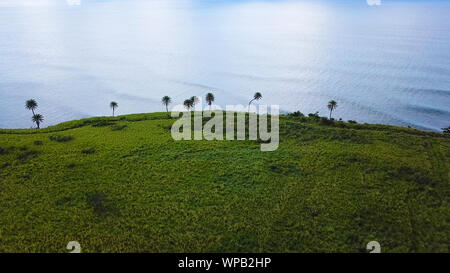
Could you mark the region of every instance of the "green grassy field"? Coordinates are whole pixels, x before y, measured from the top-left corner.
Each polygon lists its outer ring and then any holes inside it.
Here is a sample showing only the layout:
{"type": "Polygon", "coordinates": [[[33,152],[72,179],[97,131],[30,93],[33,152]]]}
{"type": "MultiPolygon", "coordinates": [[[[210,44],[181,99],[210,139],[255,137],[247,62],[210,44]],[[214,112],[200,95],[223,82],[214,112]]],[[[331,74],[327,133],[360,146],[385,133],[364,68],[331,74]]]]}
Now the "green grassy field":
{"type": "Polygon", "coordinates": [[[448,252],[450,243],[450,139],[441,134],[391,126],[331,122],[324,119],[287,116],[280,117],[280,146],[275,152],[261,152],[258,141],[173,141],[169,129],[174,119],[168,119],[164,113],[121,116],[114,118],[94,118],[68,122],[40,130],[0,130],[0,252],[68,252],[65,247],[69,241],[79,241],[83,252],[366,252],[365,245],[372,240],[380,242],[382,252],[448,252]]]}

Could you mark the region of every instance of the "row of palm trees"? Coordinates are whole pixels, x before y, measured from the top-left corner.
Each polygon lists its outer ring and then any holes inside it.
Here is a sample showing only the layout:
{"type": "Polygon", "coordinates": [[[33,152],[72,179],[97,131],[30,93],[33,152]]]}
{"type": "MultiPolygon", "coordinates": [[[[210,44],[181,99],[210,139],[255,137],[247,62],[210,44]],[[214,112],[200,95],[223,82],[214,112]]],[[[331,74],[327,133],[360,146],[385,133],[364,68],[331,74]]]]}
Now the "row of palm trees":
{"type": "MultiPolygon", "coordinates": [[[[184,107],[189,111],[192,109],[194,109],[199,100],[196,96],[192,96],[191,98],[187,99],[183,102],[184,107]]],[[[208,106],[209,106],[209,110],[211,110],[212,103],[215,101],[215,97],[213,93],[207,93],[205,97],[205,100],[208,106]]],[[[168,107],[172,100],[169,96],[164,96],[161,101],[166,108],[167,115],[170,116],[169,114],[168,107]]],[[[250,108],[251,103],[256,100],[260,100],[262,98],[262,94],[260,92],[256,92],[253,97],[250,101],[249,104],[249,108],[250,108]]]]}
{"type": "MultiPolygon", "coordinates": [[[[40,125],[44,120],[44,119],[43,115],[35,113],[36,108],[37,110],[38,105],[36,101],[37,100],[31,99],[29,100],[27,100],[25,104],[25,108],[32,111],[32,120],[35,124],[36,122],[37,129],[40,129],[40,125]]],[[[110,108],[111,107],[113,111],[112,115],[114,116],[115,109],[118,107],[118,103],[114,101],[113,100],[110,104],[110,108]]]]}
{"type": "MultiPolygon", "coordinates": [[[[38,105],[34,98],[26,101],[25,107],[29,110],[31,110],[33,115],[32,120],[36,125],[39,130],[40,124],[44,121],[44,117],[40,114],[36,114],[35,111],[37,109],[38,105]]],[[[199,101],[198,97],[192,96],[191,98],[187,99],[183,102],[184,107],[189,111],[195,108],[195,106],[199,101]]],[[[170,118],[169,110],[168,112],[168,106],[172,103],[172,99],[168,96],[163,96],[161,102],[165,106],[167,114],[170,118]]],[[[207,93],[205,97],[206,102],[208,105],[210,111],[212,105],[215,100],[215,97],[213,93],[207,93]]],[[[327,106],[330,111],[330,115],[329,116],[331,120],[333,110],[337,109],[337,102],[334,100],[329,101],[327,106]]],[[[248,112],[250,109],[251,103],[258,100],[262,99],[262,95],[260,92],[256,92],[253,97],[249,102],[248,107],[248,112]]],[[[115,113],[115,109],[118,108],[118,103],[114,101],[110,102],[110,107],[112,110],[112,116],[114,117],[115,113]]]]}
{"type": "MultiPolygon", "coordinates": [[[[195,107],[196,106],[194,105],[198,103],[198,99],[195,95],[189,99],[186,99],[183,104],[185,108],[189,111],[195,107]]],[[[329,119],[330,118],[331,120],[332,116],[332,112],[337,108],[337,102],[334,100],[330,100],[332,101],[329,101],[327,106],[330,111],[329,119]]],[[[211,106],[215,99],[215,95],[211,93],[207,93],[205,97],[206,102],[209,106],[209,110],[211,110],[211,106]]],[[[165,106],[168,116],[170,116],[169,114],[168,107],[172,100],[169,96],[164,96],[161,101],[164,106],[165,106]]],[[[253,97],[249,102],[248,107],[248,111],[250,110],[250,106],[253,101],[262,99],[262,95],[260,92],[256,92],[253,97]]]]}

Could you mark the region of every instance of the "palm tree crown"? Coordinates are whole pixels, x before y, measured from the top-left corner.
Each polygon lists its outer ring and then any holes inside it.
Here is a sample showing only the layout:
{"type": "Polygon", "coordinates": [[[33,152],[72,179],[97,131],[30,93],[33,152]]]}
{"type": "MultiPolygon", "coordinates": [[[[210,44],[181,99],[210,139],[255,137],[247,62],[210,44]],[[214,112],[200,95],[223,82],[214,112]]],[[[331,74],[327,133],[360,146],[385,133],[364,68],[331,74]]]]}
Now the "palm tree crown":
{"type": "Polygon", "coordinates": [[[330,100],[332,101],[329,101],[327,106],[330,111],[330,118],[331,120],[332,111],[337,108],[337,102],[334,100],[330,100]]]}
{"type": "Polygon", "coordinates": [[[190,110],[190,109],[193,105],[193,101],[190,99],[186,99],[183,103],[183,104],[188,111],[190,110]]]}
{"type": "Polygon", "coordinates": [[[110,104],[110,108],[111,107],[113,111],[113,115],[112,115],[114,118],[114,111],[116,110],[114,109],[118,107],[118,103],[114,101],[113,100],[110,104]]]}
{"type": "Polygon", "coordinates": [[[37,102],[33,99],[29,99],[31,100],[27,100],[25,106],[27,109],[32,111],[33,115],[35,114],[34,111],[38,106],[37,102]]]}
{"type": "Polygon", "coordinates": [[[199,101],[198,97],[194,96],[193,96],[190,98],[191,104],[192,109],[194,106],[195,108],[195,106],[199,101]]]}
{"type": "Polygon", "coordinates": [[[32,118],[32,121],[36,123],[38,129],[40,129],[40,123],[42,123],[44,119],[42,115],[40,114],[34,114],[32,118]]]}
{"type": "Polygon", "coordinates": [[[211,106],[215,99],[214,95],[211,93],[207,93],[206,95],[206,99],[205,97],[207,103],[209,106],[209,107],[211,111],[211,106]]]}
{"type": "Polygon", "coordinates": [[[162,101],[163,104],[167,106],[169,104],[172,102],[170,97],[168,96],[164,96],[161,101],[162,101]]]}

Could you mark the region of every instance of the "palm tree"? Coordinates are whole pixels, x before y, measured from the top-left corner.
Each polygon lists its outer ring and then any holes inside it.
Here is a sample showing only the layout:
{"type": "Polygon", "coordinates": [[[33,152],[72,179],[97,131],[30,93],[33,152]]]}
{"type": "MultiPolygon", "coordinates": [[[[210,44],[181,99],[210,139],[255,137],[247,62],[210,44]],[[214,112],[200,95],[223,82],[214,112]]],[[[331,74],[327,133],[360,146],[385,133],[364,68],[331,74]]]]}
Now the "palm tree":
{"type": "Polygon", "coordinates": [[[37,102],[33,99],[29,99],[31,100],[27,100],[26,103],[25,107],[29,110],[31,110],[34,117],[35,113],[34,111],[38,106],[37,102]]]}
{"type": "Polygon", "coordinates": [[[327,106],[330,111],[330,115],[329,117],[331,120],[332,111],[337,108],[337,102],[334,100],[332,100],[328,102],[328,106],[327,106]]]}
{"type": "Polygon", "coordinates": [[[193,103],[191,99],[186,99],[183,103],[183,104],[188,111],[190,111],[190,107],[191,108],[193,103]]]}
{"type": "Polygon", "coordinates": [[[194,96],[193,95],[190,99],[191,103],[191,107],[194,108],[196,104],[197,104],[199,100],[198,97],[194,96]]]}
{"type": "Polygon", "coordinates": [[[168,96],[164,96],[162,99],[162,104],[165,105],[167,114],[170,118],[169,112],[168,114],[168,106],[171,102],[171,98],[168,96]]]}
{"type": "Polygon", "coordinates": [[[248,108],[248,111],[250,111],[250,107],[251,103],[255,100],[260,100],[262,98],[262,94],[260,92],[256,92],[254,95],[253,99],[251,100],[250,100],[248,108]]]}
{"type": "Polygon", "coordinates": [[[114,101],[113,100],[110,104],[110,106],[112,109],[113,110],[112,115],[114,117],[115,108],[119,107],[118,106],[118,103],[114,101]]]}
{"type": "Polygon", "coordinates": [[[209,106],[209,110],[211,110],[211,106],[215,99],[214,95],[211,93],[207,93],[206,95],[206,99],[205,97],[207,103],[209,106]]]}
{"type": "Polygon", "coordinates": [[[37,127],[37,129],[40,129],[40,123],[42,123],[44,119],[42,115],[40,114],[33,114],[32,121],[36,123],[37,127]]]}

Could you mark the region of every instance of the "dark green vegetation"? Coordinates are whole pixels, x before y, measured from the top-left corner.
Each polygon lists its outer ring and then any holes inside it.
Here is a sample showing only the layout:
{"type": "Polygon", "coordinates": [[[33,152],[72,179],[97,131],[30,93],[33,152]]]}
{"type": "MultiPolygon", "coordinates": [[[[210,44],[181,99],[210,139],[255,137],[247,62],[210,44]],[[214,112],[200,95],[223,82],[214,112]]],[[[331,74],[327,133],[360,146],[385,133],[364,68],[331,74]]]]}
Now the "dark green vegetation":
{"type": "Polygon", "coordinates": [[[443,128],[442,129],[444,134],[448,134],[446,135],[450,134],[450,125],[449,127],[443,128]]]}
{"type": "Polygon", "coordinates": [[[449,177],[450,139],[442,134],[389,126],[348,123],[321,118],[313,114],[308,118],[299,113],[280,117],[280,146],[275,152],[261,152],[259,141],[173,141],[169,130],[175,119],[168,118],[166,113],[142,114],[105,118],[95,118],[73,121],[38,130],[0,130],[0,252],[68,252],[65,248],[69,241],[79,241],[83,252],[309,252],[365,252],[366,243],[373,240],[380,242],[382,252],[448,252],[450,240],[450,190],[449,177]]]}

